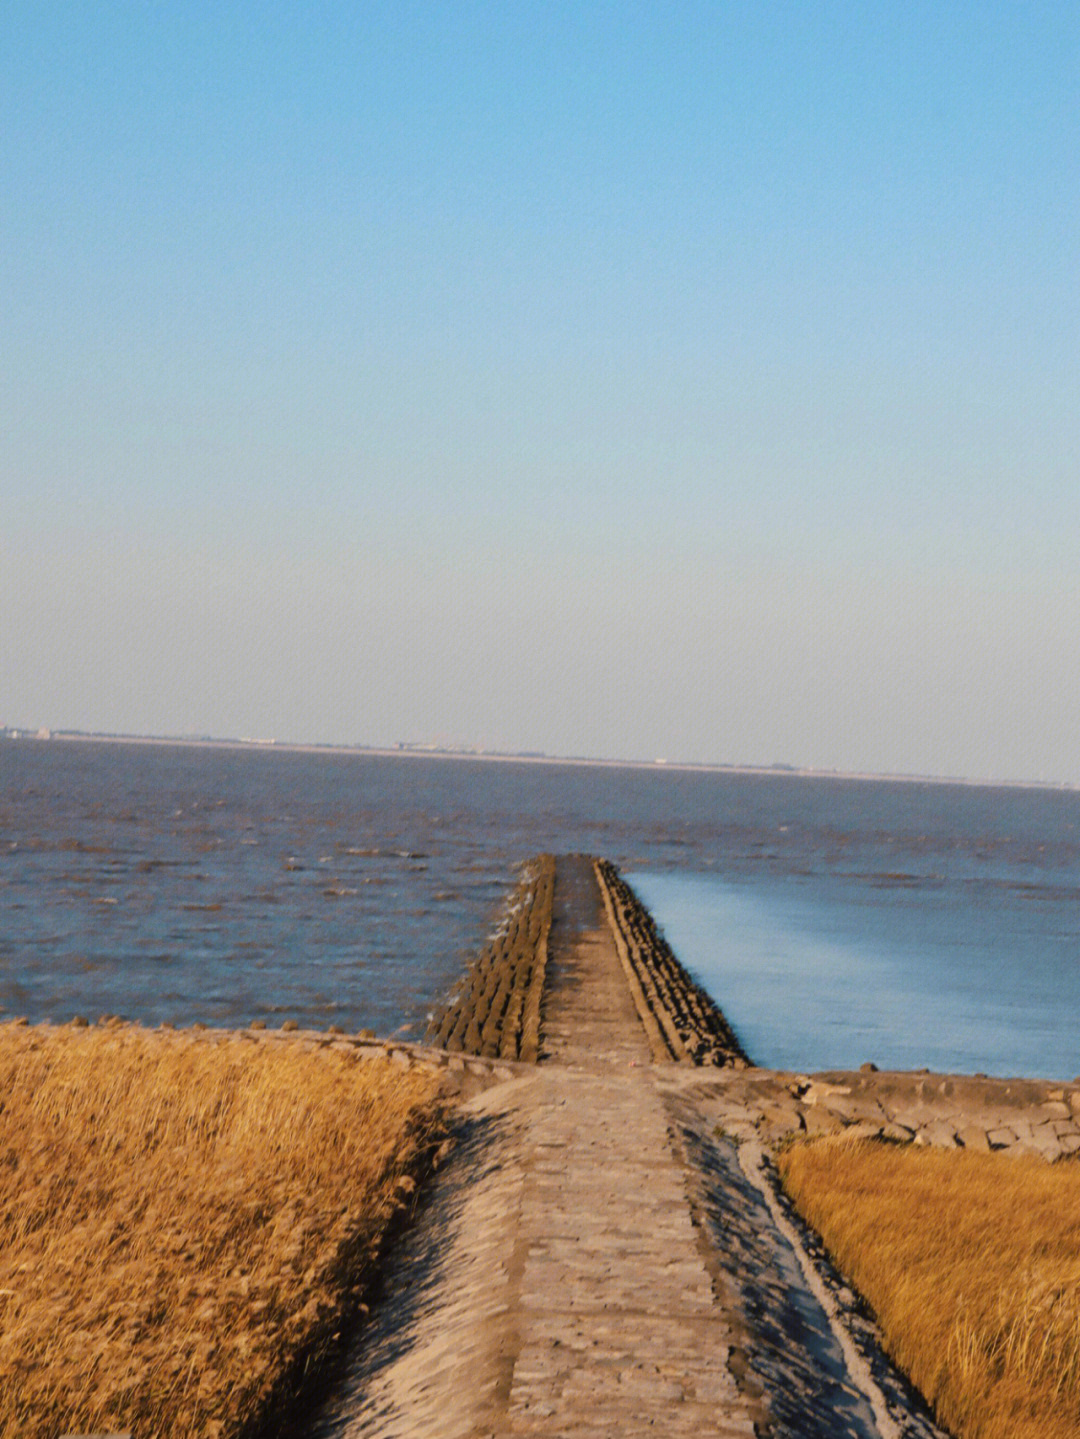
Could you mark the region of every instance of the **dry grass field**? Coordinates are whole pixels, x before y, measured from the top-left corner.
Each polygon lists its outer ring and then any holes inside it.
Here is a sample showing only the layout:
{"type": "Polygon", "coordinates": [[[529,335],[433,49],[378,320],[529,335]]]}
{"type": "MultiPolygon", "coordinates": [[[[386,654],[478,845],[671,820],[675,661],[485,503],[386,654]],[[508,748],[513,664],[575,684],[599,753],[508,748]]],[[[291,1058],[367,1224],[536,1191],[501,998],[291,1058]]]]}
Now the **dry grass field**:
{"type": "Polygon", "coordinates": [[[121,1027],[82,1029],[2,1025],[0,1029],[0,1437],[131,1430],[136,1438],[244,1435],[295,1388],[304,1366],[317,1359],[366,1285],[387,1223],[399,1212],[440,1121],[432,1077],[305,1040],[121,1027]]]}
{"type": "Polygon", "coordinates": [[[782,1181],[806,1219],[819,1232],[839,1268],[871,1304],[884,1332],[887,1348],[932,1403],[942,1424],[964,1439],[1073,1439],[1080,1434],[1080,1162],[1049,1164],[1039,1158],[917,1148],[838,1139],[795,1145],[780,1157],[782,1181]]]}

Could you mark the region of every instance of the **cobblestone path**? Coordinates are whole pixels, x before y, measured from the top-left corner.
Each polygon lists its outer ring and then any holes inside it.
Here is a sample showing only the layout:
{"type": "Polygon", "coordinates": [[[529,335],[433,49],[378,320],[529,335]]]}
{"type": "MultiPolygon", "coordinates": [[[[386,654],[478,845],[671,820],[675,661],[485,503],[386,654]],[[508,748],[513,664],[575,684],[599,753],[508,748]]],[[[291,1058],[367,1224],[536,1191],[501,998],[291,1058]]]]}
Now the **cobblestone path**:
{"type": "Polygon", "coordinates": [[[787,1242],[729,1143],[715,1139],[715,1119],[700,1117],[692,1092],[653,1062],[604,913],[590,860],[571,856],[558,861],[547,967],[541,1064],[519,1067],[461,1108],[457,1146],[397,1256],[387,1290],[332,1397],[304,1426],[305,1439],[407,1439],[635,1439],[639,1436],[777,1436],[870,1439],[934,1432],[923,1420],[899,1427],[862,1391],[787,1242]],[[755,1304],[777,1320],[772,1333],[747,1330],[755,1304]]]}
{"type": "Polygon", "coordinates": [[[549,993],[545,1011],[544,1088],[541,1102],[530,1106],[523,1141],[525,1169],[520,1224],[529,1241],[519,1290],[518,1345],[503,1433],[522,1436],[753,1435],[753,1422],[726,1362],[731,1330],[715,1300],[688,1203],[683,1163],[673,1148],[665,1105],[653,1083],[650,1053],[604,918],[590,861],[560,860],[549,964],[549,993]]]}

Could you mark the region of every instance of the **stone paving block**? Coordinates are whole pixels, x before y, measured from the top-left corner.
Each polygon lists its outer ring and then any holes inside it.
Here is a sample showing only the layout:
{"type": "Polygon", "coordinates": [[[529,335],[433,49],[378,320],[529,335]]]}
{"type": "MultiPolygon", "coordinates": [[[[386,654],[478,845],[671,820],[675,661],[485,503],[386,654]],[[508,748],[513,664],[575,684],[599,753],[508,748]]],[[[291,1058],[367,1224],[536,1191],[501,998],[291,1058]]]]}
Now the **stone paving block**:
{"type": "Polygon", "coordinates": [[[875,1121],[868,1119],[862,1119],[851,1123],[843,1132],[845,1138],[851,1140],[876,1139],[882,1136],[885,1123],[881,1120],[875,1121]]]}
{"type": "Polygon", "coordinates": [[[952,1125],[942,1120],[934,1120],[918,1131],[915,1136],[914,1143],[918,1145],[946,1148],[958,1148],[958,1140],[956,1132],[952,1125]]]}
{"type": "Polygon", "coordinates": [[[823,1104],[818,1104],[803,1111],[803,1117],[806,1133],[810,1136],[816,1136],[838,1133],[846,1127],[844,1118],[830,1110],[823,1104]]]}
{"type": "Polygon", "coordinates": [[[958,1137],[965,1148],[977,1151],[989,1152],[991,1146],[985,1129],[978,1125],[972,1124],[963,1125],[957,1132],[958,1137]]]}
{"type": "Polygon", "coordinates": [[[881,1138],[901,1143],[908,1142],[914,1138],[913,1131],[891,1119],[881,1126],[881,1138]]]}
{"type": "Polygon", "coordinates": [[[786,1131],[793,1132],[801,1131],[804,1126],[799,1106],[794,1102],[782,1104],[766,1100],[761,1107],[762,1117],[765,1123],[782,1132],[786,1131]]]}
{"type": "Polygon", "coordinates": [[[992,1149],[1007,1149],[1017,1142],[1017,1135],[1014,1129],[1002,1126],[987,1131],[987,1139],[992,1149]]]}
{"type": "Polygon", "coordinates": [[[1072,1110],[1068,1104],[1060,1100],[1048,1100],[1038,1107],[1040,1115],[1044,1118],[1056,1120],[1068,1119],[1072,1118],[1072,1110]]]}
{"type": "Polygon", "coordinates": [[[1038,1154],[1049,1161],[1054,1163],[1065,1152],[1060,1141],[1050,1126],[1040,1126],[1035,1128],[1029,1139],[1022,1139],[1018,1141],[1018,1146],[1028,1152],[1038,1154]]]}

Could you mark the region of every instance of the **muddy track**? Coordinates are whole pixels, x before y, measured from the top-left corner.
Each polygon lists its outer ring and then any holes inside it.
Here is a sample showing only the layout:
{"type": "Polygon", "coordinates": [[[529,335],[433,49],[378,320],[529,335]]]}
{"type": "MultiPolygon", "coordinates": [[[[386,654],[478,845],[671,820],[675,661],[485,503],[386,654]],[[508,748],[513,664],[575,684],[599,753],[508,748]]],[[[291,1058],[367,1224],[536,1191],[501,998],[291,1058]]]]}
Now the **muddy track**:
{"type": "Polygon", "coordinates": [[[555,857],[544,853],[529,862],[508,901],[505,916],[493,940],[469,968],[464,984],[453,1000],[435,1017],[426,1034],[429,1042],[445,1049],[486,1057],[537,1062],[540,1039],[541,1005],[543,994],[554,889],[555,857]]]}
{"type": "Polygon", "coordinates": [[[612,863],[598,858],[594,867],[621,961],[656,1062],[674,1061],[718,1067],[746,1067],[750,1062],[721,1010],[680,964],[649,913],[612,863]]]}

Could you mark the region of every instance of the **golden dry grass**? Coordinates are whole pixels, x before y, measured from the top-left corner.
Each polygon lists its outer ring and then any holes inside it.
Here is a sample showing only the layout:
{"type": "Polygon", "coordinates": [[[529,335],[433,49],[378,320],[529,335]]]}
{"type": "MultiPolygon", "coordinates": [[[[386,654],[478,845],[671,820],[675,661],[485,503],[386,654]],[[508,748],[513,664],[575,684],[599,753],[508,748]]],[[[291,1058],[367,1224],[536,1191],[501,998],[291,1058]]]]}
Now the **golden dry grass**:
{"type": "Polygon", "coordinates": [[[131,1430],[136,1437],[245,1434],[297,1383],[299,1367],[320,1353],[366,1281],[387,1222],[397,1213],[439,1120],[432,1076],[307,1041],[119,1028],[83,1029],[0,1026],[0,1437],[131,1430]]]}
{"type": "Polygon", "coordinates": [[[804,1217],[819,1232],[839,1268],[871,1304],[883,1329],[887,1349],[929,1399],[942,1423],[963,1439],[1067,1439],[1080,1435],[1080,1164],[1070,1161],[1052,1166],[1038,1158],[844,1141],[840,1139],[795,1145],[779,1158],[782,1180],[804,1217]]]}

